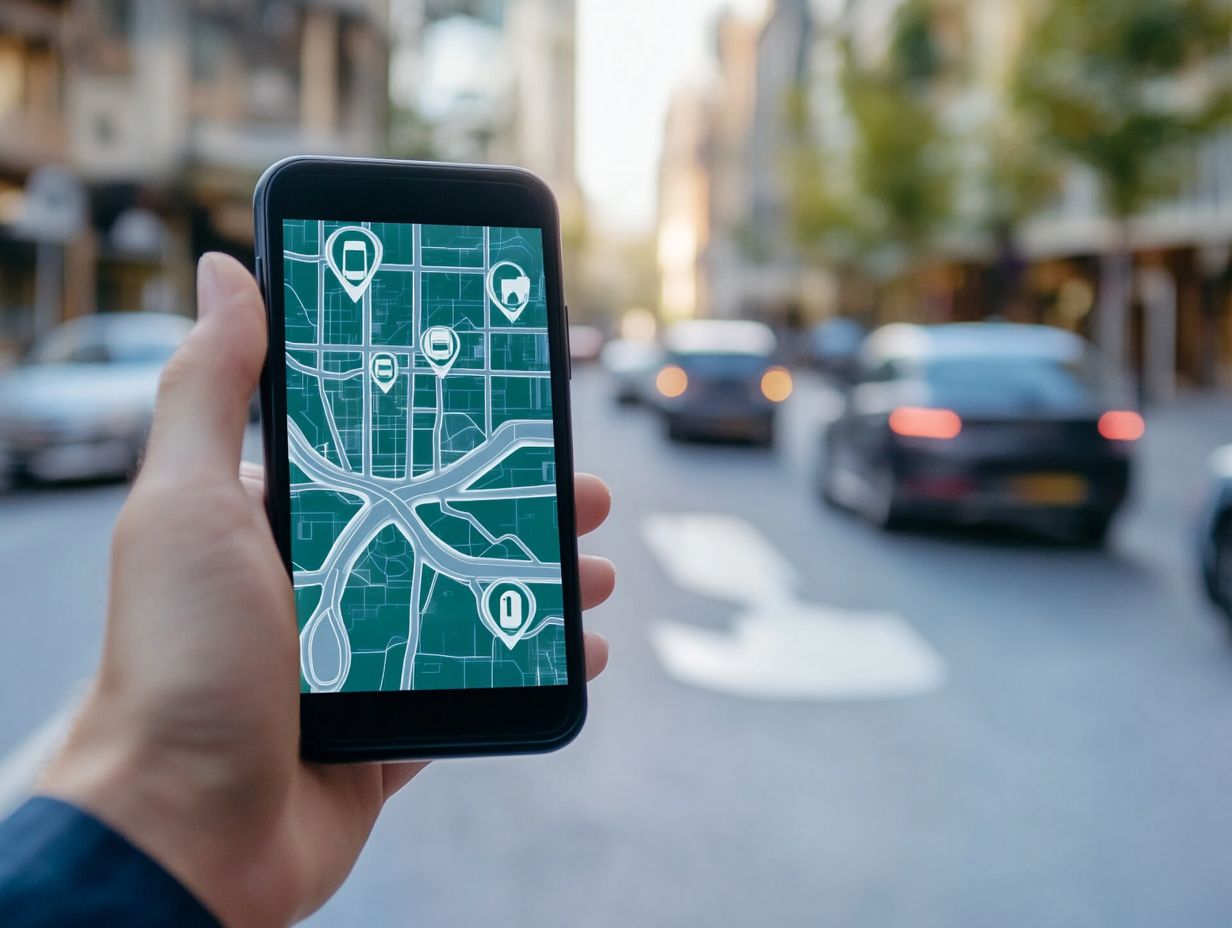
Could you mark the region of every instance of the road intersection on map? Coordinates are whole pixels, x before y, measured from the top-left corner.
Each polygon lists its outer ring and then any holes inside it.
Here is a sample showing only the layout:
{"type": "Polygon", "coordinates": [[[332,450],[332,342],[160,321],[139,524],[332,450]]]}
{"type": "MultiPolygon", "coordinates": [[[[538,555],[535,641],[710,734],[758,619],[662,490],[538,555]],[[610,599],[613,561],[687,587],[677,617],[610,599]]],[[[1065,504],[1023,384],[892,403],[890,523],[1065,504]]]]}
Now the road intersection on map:
{"type": "Polygon", "coordinates": [[[291,220],[284,222],[284,279],[289,453],[292,484],[292,550],[305,691],[453,688],[558,684],[566,681],[542,246],[539,230],[291,220]]]}

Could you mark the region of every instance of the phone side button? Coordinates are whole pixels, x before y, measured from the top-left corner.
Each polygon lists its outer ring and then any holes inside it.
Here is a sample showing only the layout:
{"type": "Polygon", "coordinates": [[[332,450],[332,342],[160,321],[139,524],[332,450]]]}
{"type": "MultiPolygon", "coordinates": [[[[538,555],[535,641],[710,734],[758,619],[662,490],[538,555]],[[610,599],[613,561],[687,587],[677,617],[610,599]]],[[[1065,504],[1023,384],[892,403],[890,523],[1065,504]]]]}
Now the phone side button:
{"type": "Polygon", "coordinates": [[[572,380],[572,353],[570,341],[570,334],[569,309],[566,303],[564,307],[565,325],[566,357],[567,373],[568,380],[572,380]]]}
{"type": "Polygon", "coordinates": [[[264,259],[259,255],[255,256],[254,271],[254,275],[258,284],[263,301],[267,300],[265,276],[264,271],[264,259]]]}

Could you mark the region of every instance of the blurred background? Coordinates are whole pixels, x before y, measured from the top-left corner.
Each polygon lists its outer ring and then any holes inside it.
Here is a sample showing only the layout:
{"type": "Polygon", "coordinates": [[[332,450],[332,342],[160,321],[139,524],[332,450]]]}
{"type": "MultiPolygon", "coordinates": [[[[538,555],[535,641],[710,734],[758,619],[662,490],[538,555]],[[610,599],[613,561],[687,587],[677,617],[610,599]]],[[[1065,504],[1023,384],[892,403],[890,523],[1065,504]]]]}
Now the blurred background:
{"type": "Polygon", "coordinates": [[[586,620],[613,640],[612,667],[592,690],[591,722],[575,744],[553,757],[435,764],[389,808],[350,881],[311,924],[766,925],[1224,925],[1232,908],[1232,807],[1224,800],[1232,766],[1232,416],[1232,6],[1225,0],[412,0],[7,0],[0,8],[0,461],[0,805],[12,806],[62,734],[101,641],[108,536],[144,439],[159,369],[191,323],[195,257],[219,248],[252,265],[252,185],[270,161],[304,152],[514,163],[541,173],[557,192],[564,225],[578,463],[614,485],[615,515],[583,548],[618,561],[619,593],[586,620]]]}

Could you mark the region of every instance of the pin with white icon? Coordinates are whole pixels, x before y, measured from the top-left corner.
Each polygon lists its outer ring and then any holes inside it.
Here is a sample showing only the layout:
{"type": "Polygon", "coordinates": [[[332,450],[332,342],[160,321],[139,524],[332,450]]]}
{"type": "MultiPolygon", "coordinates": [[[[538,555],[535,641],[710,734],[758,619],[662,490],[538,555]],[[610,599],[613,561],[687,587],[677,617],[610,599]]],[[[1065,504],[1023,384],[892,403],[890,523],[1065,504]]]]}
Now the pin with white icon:
{"type": "Polygon", "coordinates": [[[460,348],[460,340],[456,332],[448,326],[438,325],[425,329],[421,336],[420,345],[422,353],[439,377],[447,375],[457,358],[460,348]]]}
{"type": "Polygon", "coordinates": [[[382,241],[369,229],[358,225],[340,227],[329,236],[325,245],[326,262],[351,300],[357,303],[370,285],[380,264],[383,253],[382,241]]]}
{"type": "Polygon", "coordinates": [[[398,374],[397,358],[392,354],[387,352],[380,352],[372,355],[370,362],[370,373],[372,380],[381,391],[387,394],[396,381],[398,374]]]}
{"type": "Polygon", "coordinates": [[[535,614],[536,604],[534,595],[527,585],[519,580],[508,578],[495,581],[484,591],[481,601],[481,609],[485,624],[502,643],[512,650],[530,627],[535,614]]]}
{"type": "Polygon", "coordinates": [[[511,323],[516,322],[529,302],[531,281],[523,269],[512,261],[500,261],[491,267],[487,275],[486,282],[487,293],[490,299],[511,323]]]}

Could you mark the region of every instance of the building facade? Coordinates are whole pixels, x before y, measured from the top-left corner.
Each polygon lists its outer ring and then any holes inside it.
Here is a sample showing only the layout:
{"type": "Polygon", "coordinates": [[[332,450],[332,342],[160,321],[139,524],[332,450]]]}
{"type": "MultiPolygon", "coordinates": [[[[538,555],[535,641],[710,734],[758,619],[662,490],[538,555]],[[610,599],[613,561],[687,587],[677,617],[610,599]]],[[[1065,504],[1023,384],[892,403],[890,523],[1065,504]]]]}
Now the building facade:
{"type": "Polygon", "coordinates": [[[254,3],[215,0],[13,0],[0,8],[0,340],[13,349],[60,319],[88,312],[150,309],[191,312],[194,255],[213,247],[250,257],[252,249],[251,195],[255,179],[269,163],[292,153],[379,154],[385,151],[387,107],[388,0],[264,0],[254,3]],[[76,203],[77,214],[56,204],[76,203]]]}
{"type": "Polygon", "coordinates": [[[391,95],[395,106],[419,123],[418,154],[443,160],[514,164],[530,169],[545,179],[557,196],[565,233],[582,222],[584,206],[576,170],[576,13],[574,0],[471,0],[412,0],[394,5],[391,95]]]}
{"type": "Polygon", "coordinates": [[[1063,164],[1058,190],[1004,229],[994,228],[997,190],[988,181],[996,151],[987,144],[1013,109],[1012,83],[1018,54],[1029,34],[1031,6],[1010,0],[959,0],[934,6],[934,37],[962,65],[929,91],[955,165],[952,213],[928,244],[928,256],[882,250],[860,274],[805,254],[791,235],[790,152],[793,140],[786,109],[793,90],[804,103],[806,139],[824,167],[826,185],[834,195],[860,205],[855,183],[857,142],[843,87],[845,55],[874,68],[890,54],[896,17],[905,0],[772,0],[765,18],[755,24],[724,16],[716,30],[716,75],[701,94],[683,94],[669,114],[661,175],[659,257],[663,307],[672,313],[759,317],[777,323],[841,312],[860,312],[868,322],[969,320],[998,315],[1068,327],[1093,339],[1120,368],[1137,376],[1146,397],[1165,398],[1183,384],[1207,385],[1232,380],[1232,261],[1232,132],[1215,135],[1191,150],[1189,176],[1181,192],[1133,217],[1129,231],[1134,271],[1127,313],[1100,304],[1100,263],[1118,231],[1104,210],[1097,180],[1081,164],[1063,164]],[[687,289],[684,261],[692,260],[695,272],[687,289]],[[706,190],[704,205],[694,205],[696,189],[706,190]]]}

